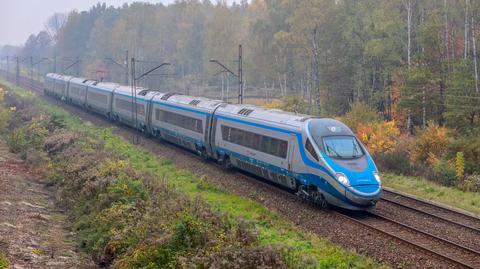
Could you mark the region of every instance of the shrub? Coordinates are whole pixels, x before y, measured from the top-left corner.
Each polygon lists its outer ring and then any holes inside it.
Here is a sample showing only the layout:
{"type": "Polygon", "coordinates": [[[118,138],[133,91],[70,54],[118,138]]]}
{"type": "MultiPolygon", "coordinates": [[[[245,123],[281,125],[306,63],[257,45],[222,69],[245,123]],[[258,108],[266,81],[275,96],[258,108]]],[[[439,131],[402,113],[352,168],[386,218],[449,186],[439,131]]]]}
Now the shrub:
{"type": "Polygon", "coordinates": [[[369,126],[373,123],[378,123],[382,121],[381,115],[374,109],[367,105],[363,103],[356,103],[351,106],[351,110],[342,117],[340,118],[344,123],[355,131],[356,131],[357,126],[361,125],[365,126],[369,126]]]}
{"type": "Polygon", "coordinates": [[[125,177],[115,181],[113,184],[108,187],[108,193],[113,196],[114,203],[127,204],[132,204],[140,200],[147,200],[147,191],[145,187],[141,181],[133,180],[125,177]]]}
{"type": "Polygon", "coordinates": [[[263,107],[270,109],[280,109],[291,112],[300,113],[308,113],[309,104],[308,103],[304,98],[297,96],[287,96],[283,97],[279,100],[274,100],[270,102],[263,104],[263,107]]]}
{"type": "Polygon", "coordinates": [[[480,175],[474,174],[472,175],[470,175],[466,176],[464,180],[458,184],[459,189],[464,191],[475,192],[479,192],[480,190],[480,175]]]}
{"type": "Polygon", "coordinates": [[[380,171],[388,171],[405,175],[412,175],[412,166],[409,159],[407,151],[400,149],[396,148],[395,150],[382,154],[376,155],[375,160],[379,167],[380,171]]]}
{"type": "Polygon", "coordinates": [[[265,102],[267,103],[262,104],[262,108],[263,107],[267,109],[281,109],[282,105],[282,104],[281,100],[276,99],[269,102],[265,102]]]}
{"type": "Polygon", "coordinates": [[[44,115],[40,115],[33,118],[27,124],[15,129],[11,130],[10,134],[8,138],[7,143],[9,147],[11,152],[16,153],[20,153],[22,158],[25,159],[27,158],[27,152],[33,150],[37,150],[43,147],[44,141],[47,136],[48,136],[49,132],[44,126],[43,124],[45,120],[48,116],[44,115]]]}
{"type": "Polygon", "coordinates": [[[0,251],[0,269],[5,269],[9,267],[9,262],[6,256],[3,252],[0,251]]]}
{"type": "Polygon", "coordinates": [[[9,109],[4,107],[5,96],[6,92],[4,89],[0,88],[0,131],[3,131],[4,129],[7,125],[10,119],[12,110],[9,109]]]}
{"type": "Polygon", "coordinates": [[[457,184],[457,178],[455,168],[454,166],[444,159],[440,159],[433,165],[434,174],[430,175],[429,178],[430,180],[438,182],[446,186],[456,186],[457,184]]]}
{"type": "Polygon", "coordinates": [[[429,122],[427,128],[418,132],[419,133],[411,150],[410,155],[412,161],[415,162],[428,163],[429,158],[440,158],[444,157],[447,152],[448,146],[451,140],[448,136],[449,130],[446,128],[440,126],[433,122],[429,122]]]}
{"type": "Polygon", "coordinates": [[[455,160],[455,166],[456,176],[458,181],[462,181],[464,177],[465,163],[464,155],[463,152],[457,152],[455,160]]]}
{"type": "Polygon", "coordinates": [[[356,129],[356,133],[359,138],[362,142],[367,148],[370,154],[374,155],[385,153],[392,152],[395,148],[400,131],[397,127],[395,121],[388,121],[390,122],[380,121],[382,122],[377,122],[366,125],[361,123],[357,125],[356,129]]]}
{"type": "Polygon", "coordinates": [[[464,162],[465,160],[464,169],[464,174],[480,174],[480,136],[477,134],[473,134],[468,136],[462,137],[458,137],[450,142],[449,149],[448,158],[455,158],[457,153],[458,152],[462,152],[464,156],[464,162]]]}
{"type": "Polygon", "coordinates": [[[413,165],[410,161],[409,153],[408,149],[413,142],[413,137],[407,136],[401,136],[396,139],[396,143],[393,149],[389,151],[374,155],[375,160],[379,167],[380,171],[388,171],[398,173],[404,175],[414,175],[414,170],[413,165]]]}

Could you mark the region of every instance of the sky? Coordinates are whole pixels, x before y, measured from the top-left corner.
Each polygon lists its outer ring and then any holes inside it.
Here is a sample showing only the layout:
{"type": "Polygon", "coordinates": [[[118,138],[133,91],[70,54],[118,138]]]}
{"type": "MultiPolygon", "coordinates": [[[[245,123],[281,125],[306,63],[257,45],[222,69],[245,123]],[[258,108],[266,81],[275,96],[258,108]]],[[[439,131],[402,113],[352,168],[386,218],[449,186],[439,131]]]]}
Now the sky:
{"type": "MultiPolygon", "coordinates": [[[[50,16],[56,12],[67,13],[75,9],[80,11],[89,9],[90,7],[99,2],[105,2],[107,5],[120,6],[126,3],[132,3],[136,0],[0,0],[0,46],[8,44],[15,45],[23,45],[30,34],[39,32],[44,29],[45,23],[50,16]]],[[[175,0],[154,0],[146,1],[144,0],[140,2],[162,3],[167,4],[173,3],[175,0]]]]}

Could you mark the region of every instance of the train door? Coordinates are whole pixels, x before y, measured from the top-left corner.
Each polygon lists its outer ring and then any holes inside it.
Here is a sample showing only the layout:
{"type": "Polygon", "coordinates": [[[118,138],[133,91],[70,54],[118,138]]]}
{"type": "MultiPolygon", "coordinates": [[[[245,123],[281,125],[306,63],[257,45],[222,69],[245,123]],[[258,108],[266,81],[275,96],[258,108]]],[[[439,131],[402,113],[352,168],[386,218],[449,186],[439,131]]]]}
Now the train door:
{"type": "Polygon", "coordinates": [[[288,164],[287,166],[288,172],[288,178],[287,183],[288,181],[288,187],[292,189],[296,189],[297,183],[297,178],[296,173],[298,170],[298,159],[299,161],[298,143],[296,135],[290,133],[288,142],[289,142],[288,152],[288,156],[287,160],[288,164]]]}
{"type": "Polygon", "coordinates": [[[217,128],[217,119],[216,114],[215,114],[218,108],[222,107],[223,104],[218,104],[215,108],[212,113],[206,117],[207,119],[206,127],[205,132],[205,138],[206,148],[208,156],[209,156],[215,159],[218,159],[217,153],[215,149],[215,143],[217,128]]]}
{"type": "Polygon", "coordinates": [[[154,109],[153,108],[153,101],[154,97],[158,95],[160,93],[154,93],[156,94],[152,94],[152,96],[145,100],[148,100],[147,105],[146,113],[145,118],[145,124],[147,125],[146,130],[147,132],[151,134],[153,130],[152,131],[153,113],[154,109]]]}

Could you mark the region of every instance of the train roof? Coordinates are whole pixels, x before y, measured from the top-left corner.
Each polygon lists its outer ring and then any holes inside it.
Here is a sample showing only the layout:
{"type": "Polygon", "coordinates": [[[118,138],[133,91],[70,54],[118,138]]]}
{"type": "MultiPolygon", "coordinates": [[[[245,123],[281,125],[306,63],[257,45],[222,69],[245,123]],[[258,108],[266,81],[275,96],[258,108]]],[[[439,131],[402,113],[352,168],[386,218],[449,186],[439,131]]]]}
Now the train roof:
{"type": "Polygon", "coordinates": [[[243,105],[230,104],[220,107],[216,112],[237,117],[244,117],[250,119],[283,125],[295,128],[301,128],[307,120],[314,117],[309,115],[285,111],[277,109],[269,109],[256,106],[252,105],[243,105]]]}
{"type": "Polygon", "coordinates": [[[120,85],[116,83],[108,82],[96,82],[91,85],[91,88],[95,88],[103,90],[112,91],[119,87],[120,85]]]}
{"type": "Polygon", "coordinates": [[[75,77],[70,80],[70,83],[82,84],[89,85],[94,83],[97,82],[96,80],[84,78],[79,78],[75,77]]]}
{"type": "Polygon", "coordinates": [[[48,73],[46,76],[49,78],[53,79],[62,80],[67,82],[72,79],[76,77],[65,75],[54,73],[48,73]]]}
{"type": "MultiPolygon", "coordinates": [[[[232,117],[242,118],[242,117],[258,121],[267,122],[271,124],[281,125],[296,129],[302,128],[307,120],[318,117],[292,112],[288,112],[278,109],[269,109],[251,105],[244,105],[228,104],[224,101],[200,97],[191,96],[173,93],[162,93],[158,91],[139,87],[137,87],[136,91],[138,98],[144,98],[148,100],[152,99],[155,101],[177,104],[199,108],[201,109],[212,110],[218,107],[217,112],[224,115],[228,115],[232,117]]],[[[131,87],[107,82],[100,82],[93,87],[106,89],[118,92],[127,95],[131,96],[132,92],[131,87]]]]}
{"type": "Polygon", "coordinates": [[[225,103],[224,101],[220,100],[211,99],[203,97],[197,97],[179,94],[171,93],[164,93],[158,95],[154,97],[153,101],[158,101],[178,104],[211,110],[215,109],[219,105],[225,103]]]}
{"type": "MultiPolygon", "coordinates": [[[[131,96],[132,94],[132,88],[131,86],[119,85],[115,90],[116,93],[120,93],[122,94],[131,96]]],[[[146,90],[145,88],[141,87],[136,87],[136,92],[137,96],[140,95],[141,92],[146,90]]]]}

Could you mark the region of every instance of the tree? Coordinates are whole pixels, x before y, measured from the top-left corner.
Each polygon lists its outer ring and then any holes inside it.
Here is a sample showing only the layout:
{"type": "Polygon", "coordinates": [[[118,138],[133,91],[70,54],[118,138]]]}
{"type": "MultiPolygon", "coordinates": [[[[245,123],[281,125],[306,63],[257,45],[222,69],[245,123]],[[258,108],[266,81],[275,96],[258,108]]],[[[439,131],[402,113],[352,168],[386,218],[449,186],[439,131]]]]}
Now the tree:
{"type": "Polygon", "coordinates": [[[475,79],[474,75],[471,71],[471,60],[467,60],[459,63],[455,67],[455,69],[451,76],[448,86],[448,91],[445,103],[446,108],[445,113],[446,122],[447,126],[464,131],[480,126],[480,94],[475,91],[475,79]]]}
{"type": "Polygon", "coordinates": [[[45,30],[48,35],[49,35],[51,40],[55,43],[58,41],[58,35],[66,23],[68,18],[67,14],[61,13],[55,13],[48,19],[45,25],[45,30]]]}

